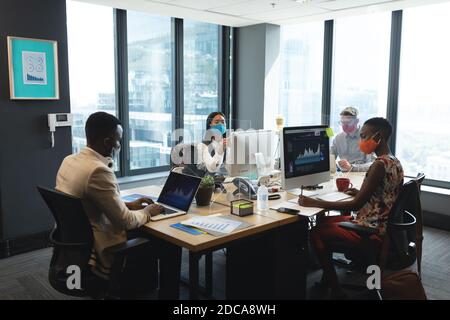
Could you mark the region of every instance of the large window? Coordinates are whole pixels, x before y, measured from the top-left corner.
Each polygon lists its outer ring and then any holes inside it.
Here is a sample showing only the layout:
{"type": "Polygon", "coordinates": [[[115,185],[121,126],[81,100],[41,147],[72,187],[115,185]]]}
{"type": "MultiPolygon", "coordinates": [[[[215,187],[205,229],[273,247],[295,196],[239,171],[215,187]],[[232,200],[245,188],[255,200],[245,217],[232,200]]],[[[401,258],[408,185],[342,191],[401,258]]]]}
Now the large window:
{"type": "Polygon", "coordinates": [[[68,54],[70,74],[70,93],[71,111],[74,116],[74,121],[72,129],[72,147],[74,154],[86,145],[84,126],[87,118],[92,112],[103,111],[117,115],[115,93],[114,34],[113,8],[94,5],[73,1],[67,1],[68,54]]]}
{"type": "Polygon", "coordinates": [[[172,95],[173,91],[172,76],[173,69],[172,64],[172,55],[171,18],[155,16],[143,13],[127,11],[128,65],[129,128],[130,166],[131,170],[169,165],[170,156],[170,136],[172,129],[174,107],[172,95]]]}
{"type": "MultiPolygon", "coordinates": [[[[73,152],[76,153],[87,144],[84,132],[85,123],[90,114],[99,111],[105,111],[118,117],[122,122],[124,129],[124,139],[122,146],[121,162],[117,161],[115,168],[121,176],[140,174],[164,169],[169,165],[175,127],[182,126],[186,127],[185,142],[202,141],[206,117],[210,112],[228,110],[230,105],[219,106],[219,77],[223,77],[224,81],[229,81],[231,69],[225,66],[219,68],[225,59],[219,59],[219,50],[228,50],[230,38],[220,36],[220,32],[229,33],[229,28],[212,24],[158,16],[142,12],[128,11],[67,0],[67,13],[71,108],[74,116],[73,135],[73,152]],[[183,95],[177,90],[183,86],[183,95]],[[175,116],[180,114],[183,123],[175,116]]],[[[224,90],[222,101],[230,101],[229,91],[224,90]]]]}
{"type": "Polygon", "coordinates": [[[218,60],[219,26],[206,23],[184,20],[184,114],[185,142],[198,141],[202,140],[205,129],[205,123],[208,113],[215,111],[219,111],[218,98],[218,60]]]}
{"type": "Polygon", "coordinates": [[[323,50],[324,23],[322,22],[311,23],[291,26],[281,26],[281,50],[280,58],[281,78],[279,92],[280,103],[278,112],[285,118],[285,126],[321,124],[321,118],[323,50]]]}
{"type": "Polygon", "coordinates": [[[386,117],[388,80],[390,39],[391,13],[387,12],[336,19],[334,25],[335,30],[333,72],[333,80],[330,125],[335,131],[339,132],[339,115],[344,106],[353,106],[359,109],[361,122],[375,116],[386,117]]]}
{"type": "Polygon", "coordinates": [[[403,23],[400,76],[396,153],[402,162],[406,174],[415,176],[419,172],[424,172],[429,179],[450,182],[450,135],[447,127],[450,116],[450,102],[447,96],[449,87],[448,75],[450,74],[450,43],[446,40],[450,35],[450,3],[408,9],[403,11],[403,23]]]}

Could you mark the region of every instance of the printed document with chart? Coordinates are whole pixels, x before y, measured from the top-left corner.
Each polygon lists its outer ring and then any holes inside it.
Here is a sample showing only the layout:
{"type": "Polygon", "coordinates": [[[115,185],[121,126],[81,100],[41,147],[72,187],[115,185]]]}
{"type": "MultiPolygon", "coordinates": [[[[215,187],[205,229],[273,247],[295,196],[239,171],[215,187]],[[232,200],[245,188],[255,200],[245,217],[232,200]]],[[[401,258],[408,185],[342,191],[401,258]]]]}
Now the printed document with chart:
{"type": "Polygon", "coordinates": [[[229,219],[222,218],[217,216],[197,216],[199,217],[194,217],[180,223],[190,226],[209,232],[223,234],[228,234],[232,232],[238,228],[242,223],[242,222],[229,219]]]}

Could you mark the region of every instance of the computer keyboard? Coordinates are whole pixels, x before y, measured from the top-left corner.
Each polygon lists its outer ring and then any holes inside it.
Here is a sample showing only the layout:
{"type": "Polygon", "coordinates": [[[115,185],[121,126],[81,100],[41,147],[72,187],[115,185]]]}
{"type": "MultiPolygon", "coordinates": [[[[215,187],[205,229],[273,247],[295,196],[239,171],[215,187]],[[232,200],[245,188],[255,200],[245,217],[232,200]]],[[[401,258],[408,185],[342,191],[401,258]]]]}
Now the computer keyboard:
{"type": "Polygon", "coordinates": [[[164,206],[163,205],[164,209],[164,213],[161,213],[166,215],[168,214],[172,214],[178,212],[178,211],[171,209],[168,208],[164,206]]]}

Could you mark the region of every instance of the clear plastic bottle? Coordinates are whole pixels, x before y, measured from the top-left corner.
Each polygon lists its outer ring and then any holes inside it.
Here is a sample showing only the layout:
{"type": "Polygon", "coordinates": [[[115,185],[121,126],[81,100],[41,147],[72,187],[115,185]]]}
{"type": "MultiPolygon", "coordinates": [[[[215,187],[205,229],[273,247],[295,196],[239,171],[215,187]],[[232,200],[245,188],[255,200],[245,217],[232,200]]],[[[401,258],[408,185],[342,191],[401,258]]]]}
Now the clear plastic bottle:
{"type": "Polygon", "coordinates": [[[269,208],[269,202],[268,197],[269,195],[267,187],[265,185],[261,185],[258,189],[257,194],[257,208],[259,211],[266,212],[269,208]]]}

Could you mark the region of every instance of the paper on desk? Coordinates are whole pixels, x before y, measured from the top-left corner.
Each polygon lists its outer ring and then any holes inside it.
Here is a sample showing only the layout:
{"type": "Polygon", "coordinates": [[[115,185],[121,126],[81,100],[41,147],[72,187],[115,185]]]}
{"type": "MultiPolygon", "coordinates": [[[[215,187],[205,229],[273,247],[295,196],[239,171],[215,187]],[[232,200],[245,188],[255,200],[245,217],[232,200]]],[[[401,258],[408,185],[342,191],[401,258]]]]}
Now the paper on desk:
{"type": "Polygon", "coordinates": [[[199,216],[180,222],[184,225],[187,225],[195,227],[199,229],[207,231],[207,232],[212,231],[213,233],[217,232],[223,234],[228,234],[232,232],[238,228],[242,222],[233,220],[225,219],[215,216],[199,216]]]}
{"type": "Polygon", "coordinates": [[[332,192],[325,194],[316,196],[315,198],[320,200],[327,201],[340,201],[345,200],[351,198],[351,196],[346,194],[342,192],[332,192]]]}

